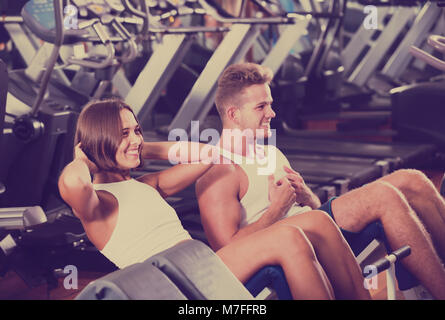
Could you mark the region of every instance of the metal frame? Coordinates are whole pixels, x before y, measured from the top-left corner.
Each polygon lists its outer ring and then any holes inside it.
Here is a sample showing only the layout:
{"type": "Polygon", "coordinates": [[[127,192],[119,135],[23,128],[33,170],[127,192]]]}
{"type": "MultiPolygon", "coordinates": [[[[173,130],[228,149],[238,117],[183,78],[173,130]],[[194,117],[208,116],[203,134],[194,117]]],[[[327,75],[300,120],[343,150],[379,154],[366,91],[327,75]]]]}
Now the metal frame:
{"type": "Polygon", "coordinates": [[[306,34],[306,30],[310,20],[308,17],[301,17],[301,19],[298,19],[295,23],[290,25],[286,25],[285,30],[281,33],[280,37],[272,49],[263,61],[262,65],[271,68],[274,74],[278,71],[278,70],[286,58],[296,42],[300,37],[306,34]]]}
{"type": "MultiPolygon", "coordinates": [[[[192,120],[204,121],[214,103],[214,97],[216,92],[217,82],[220,75],[227,66],[241,60],[257,38],[259,34],[259,29],[257,25],[233,24],[231,30],[225,37],[214,53],[178,112],[167,130],[179,128],[189,131],[192,120]]],[[[275,74],[291,50],[297,40],[305,34],[309,19],[308,17],[300,17],[292,23],[287,25],[277,42],[269,53],[265,58],[262,65],[271,68],[275,74]]]]}
{"type": "MultiPolygon", "coordinates": [[[[365,85],[368,80],[376,70],[379,65],[381,60],[390,48],[396,38],[407,24],[409,22],[414,18],[414,9],[401,7],[397,9],[389,22],[382,31],[377,41],[373,43],[370,43],[371,48],[363,59],[351,74],[348,79],[351,82],[359,86],[365,85]]],[[[361,34],[364,27],[362,26],[358,34],[361,34]]],[[[379,19],[383,19],[382,15],[379,15],[379,19]]],[[[361,49],[357,47],[360,53],[364,46],[361,49]]],[[[347,45],[354,45],[352,42],[347,45]]],[[[373,32],[366,30],[372,34],[373,32]]],[[[379,25],[381,24],[380,20],[379,25]]]]}
{"type": "MultiPolygon", "coordinates": [[[[431,32],[431,34],[445,35],[445,18],[443,9],[442,11],[442,16],[438,18],[439,20],[434,28],[431,32]]],[[[420,70],[426,69],[425,68],[427,64],[426,62],[420,59],[416,59],[412,62],[412,66],[417,69],[420,70]]],[[[431,54],[432,53],[434,49],[430,46],[428,46],[420,44],[420,48],[426,52],[431,54]]]]}
{"type": "MultiPolygon", "coordinates": [[[[45,42],[41,46],[39,43],[39,39],[31,33],[20,18],[16,19],[12,19],[10,23],[8,18],[4,24],[4,26],[9,34],[11,39],[27,66],[27,74],[31,77],[38,74],[43,68],[47,58],[49,56],[48,52],[51,52],[53,45],[45,42]]],[[[70,85],[70,81],[64,73],[63,70],[55,69],[53,73],[59,81],[68,86],[70,85]]]]}
{"type": "Polygon", "coordinates": [[[174,74],[174,71],[178,68],[189,48],[193,39],[192,35],[182,34],[169,34],[163,36],[162,41],[155,50],[134,84],[130,89],[128,93],[125,97],[125,102],[131,106],[142,123],[150,116],[162,90],[174,74]]]}
{"type": "Polygon", "coordinates": [[[188,131],[192,120],[204,121],[213,104],[217,85],[217,81],[220,75],[227,66],[241,60],[253,44],[259,33],[259,26],[250,24],[233,24],[231,28],[215,51],[189,93],[181,107],[168,128],[170,132],[172,129],[181,128],[188,131]]]}
{"type": "Polygon", "coordinates": [[[394,79],[397,79],[409,65],[413,58],[409,51],[409,47],[412,45],[418,46],[423,42],[428,35],[428,33],[436,22],[441,14],[442,9],[438,7],[436,3],[429,2],[424,5],[419,13],[416,17],[414,22],[408,33],[405,36],[403,40],[398,47],[382,70],[383,74],[394,79]]]}

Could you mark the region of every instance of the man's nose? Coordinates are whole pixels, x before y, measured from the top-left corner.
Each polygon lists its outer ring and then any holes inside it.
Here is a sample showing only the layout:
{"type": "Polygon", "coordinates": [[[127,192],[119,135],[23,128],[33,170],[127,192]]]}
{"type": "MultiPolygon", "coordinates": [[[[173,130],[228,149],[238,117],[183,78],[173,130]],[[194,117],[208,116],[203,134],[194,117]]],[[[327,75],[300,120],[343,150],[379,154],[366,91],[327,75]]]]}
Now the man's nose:
{"type": "Polygon", "coordinates": [[[277,115],[276,114],[273,109],[272,106],[269,106],[267,110],[267,112],[266,116],[269,118],[273,118],[277,115]]]}

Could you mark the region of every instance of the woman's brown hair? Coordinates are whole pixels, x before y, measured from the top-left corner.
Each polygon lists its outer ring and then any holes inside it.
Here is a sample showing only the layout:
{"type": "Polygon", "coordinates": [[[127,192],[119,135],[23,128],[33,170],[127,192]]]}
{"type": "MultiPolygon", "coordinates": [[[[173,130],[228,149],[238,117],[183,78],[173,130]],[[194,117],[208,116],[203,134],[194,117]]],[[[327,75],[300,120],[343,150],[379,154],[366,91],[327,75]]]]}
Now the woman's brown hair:
{"type": "MultiPolygon", "coordinates": [[[[121,110],[126,109],[131,111],[139,125],[139,122],[132,109],[122,101],[117,99],[106,99],[108,100],[93,101],[87,104],[80,113],[77,123],[75,138],[75,146],[80,143],[83,151],[91,161],[95,163],[99,170],[104,171],[119,171],[116,159],[116,154],[123,137],[122,132],[123,129],[120,114],[121,110]]],[[[143,164],[142,159],[140,159],[140,168],[143,164]]]]}

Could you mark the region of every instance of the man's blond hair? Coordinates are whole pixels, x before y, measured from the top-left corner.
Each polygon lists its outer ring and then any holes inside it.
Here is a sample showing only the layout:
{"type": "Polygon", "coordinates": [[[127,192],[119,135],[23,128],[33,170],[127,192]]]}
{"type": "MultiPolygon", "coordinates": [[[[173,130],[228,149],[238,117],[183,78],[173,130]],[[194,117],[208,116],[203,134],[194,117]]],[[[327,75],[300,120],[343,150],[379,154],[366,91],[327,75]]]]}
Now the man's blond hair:
{"type": "Polygon", "coordinates": [[[273,73],[271,69],[254,63],[240,63],[231,65],[227,68],[225,70],[219,79],[216,93],[215,104],[222,121],[224,121],[226,110],[229,106],[238,106],[239,97],[247,87],[258,84],[270,84],[273,77],[273,73]]]}

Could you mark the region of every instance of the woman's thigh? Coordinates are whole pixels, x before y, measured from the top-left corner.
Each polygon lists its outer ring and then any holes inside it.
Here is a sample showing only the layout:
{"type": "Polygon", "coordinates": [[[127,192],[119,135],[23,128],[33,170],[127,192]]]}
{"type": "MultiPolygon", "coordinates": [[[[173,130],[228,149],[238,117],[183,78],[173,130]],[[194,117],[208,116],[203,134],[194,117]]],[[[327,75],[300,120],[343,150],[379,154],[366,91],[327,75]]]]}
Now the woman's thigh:
{"type": "Polygon", "coordinates": [[[217,254],[241,282],[245,282],[258,270],[267,265],[282,265],[285,259],[290,259],[291,256],[298,256],[299,254],[303,257],[313,253],[313,249],[301,229],[292,225],[280,225],[282,224],[269,227],[251,234],[245,237],[236,240],[227,245],[216,252],[217,254]]]}

